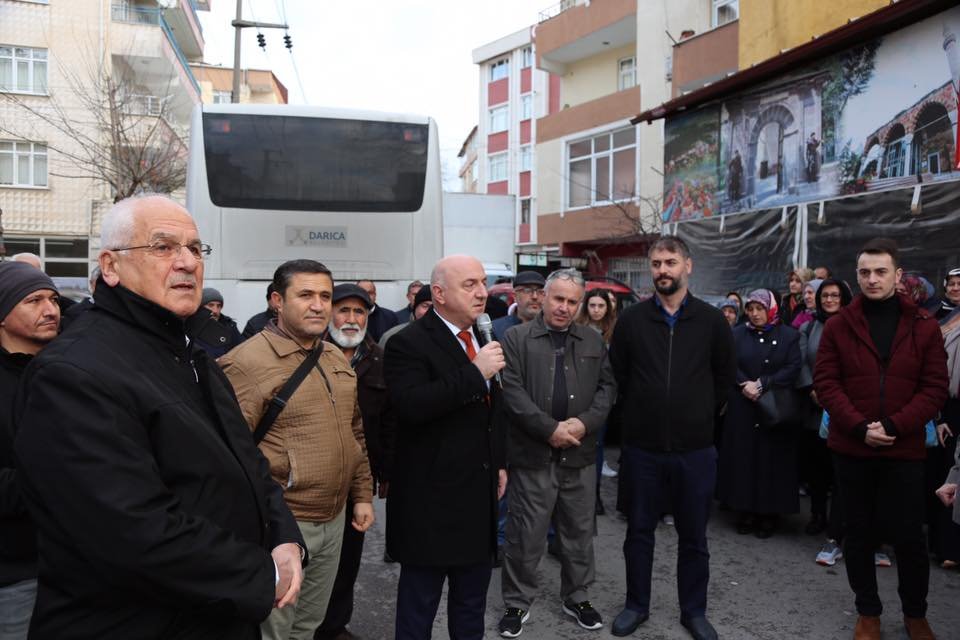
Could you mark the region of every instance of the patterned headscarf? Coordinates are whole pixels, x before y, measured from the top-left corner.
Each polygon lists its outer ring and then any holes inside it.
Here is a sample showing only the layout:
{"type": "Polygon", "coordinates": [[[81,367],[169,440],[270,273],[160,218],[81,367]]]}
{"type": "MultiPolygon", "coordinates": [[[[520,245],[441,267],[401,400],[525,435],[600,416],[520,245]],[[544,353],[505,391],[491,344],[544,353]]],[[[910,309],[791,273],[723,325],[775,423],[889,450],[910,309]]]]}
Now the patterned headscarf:
{"type": "Polygon", "coordinates": [[[912,301],[918,305],[922,305],[927,300],[928,296],[927,288],[922,278],[918,276],[910,274],[906,274],[901,278],[901,283],[907,296],[911,298],[912,301]]]}
{"type": "Polygon", "coordinates": [[[744,304],[745,309],[751,303],[759,303],[767,309],[768,315],[767,324],[762,328],[755,328],[759,330],[766,330],[776,325],[779,321],[779,307],[775,295],[770,291],[766,289],[757,289],[748,294],[744,304]]]}

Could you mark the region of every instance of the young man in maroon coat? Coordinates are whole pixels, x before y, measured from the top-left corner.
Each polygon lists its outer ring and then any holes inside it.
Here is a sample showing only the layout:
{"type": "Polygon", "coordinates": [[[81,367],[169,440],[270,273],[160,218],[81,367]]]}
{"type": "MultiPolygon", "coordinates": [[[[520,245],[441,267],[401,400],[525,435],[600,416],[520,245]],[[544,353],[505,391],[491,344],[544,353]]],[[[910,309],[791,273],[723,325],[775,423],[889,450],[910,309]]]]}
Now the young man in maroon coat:
{"type": "Polygon", "coordinates": [[[878,593],[873,554],[878,542],[892,542],[897,555],[900,598],[908,637],[913,640],[935,638],[926,620],[929,562],[923,530],[925,437],[925,424],[935,417],[947,398],[948,380],[945,351],[937,322],[894,289],[902,274],[897,246],[891,239],[873,239],[864,246],[857,257],[857,280],[862,293],[826,324],[818,352],[814,382],[818,398],[829,416],[830,428],[828,444],[834,455],[837,482],[845,520],[844,557],[859,616],[854,632],[855,640],[879,640],[882,605],[878,593]]]}

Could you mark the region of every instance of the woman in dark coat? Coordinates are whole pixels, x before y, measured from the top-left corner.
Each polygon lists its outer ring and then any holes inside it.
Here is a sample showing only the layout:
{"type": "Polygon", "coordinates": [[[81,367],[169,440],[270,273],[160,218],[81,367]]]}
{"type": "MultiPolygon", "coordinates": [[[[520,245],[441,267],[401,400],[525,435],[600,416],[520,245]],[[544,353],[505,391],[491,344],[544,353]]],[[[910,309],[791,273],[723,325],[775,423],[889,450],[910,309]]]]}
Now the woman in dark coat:
{"type": "Polygon", "coordinates": [[[831,455],[824,439],[819,434],[823,412],[812,387],[817,351],[826,321],[852,301],[852,293],[846,283],[829,277],[821,283],[816,293],[816,316],[800,328],[802,367],[797,386],[802,389],[807,399],[805,403],[806,413],[800,437],[801,467],[805,469],[811,501],[811,518],[805,529],[807,534],[816,535],[826,530],[828,538],[817,557],[817,563],[832,566],[840,555],[839,542],[842,537],[842,521],[836,500],[830,503],[830,516],[828,521],[827,514],[828,494],[833,483],[833,471],[831,455]]]}
{"type": "Polygon", "coordinates": [[[759,418],[756,403],[762,394],[775,387],[793,388],[801,367],[799,332],[778,322],[776,297],[769,291],[761,289],[753,292],[747,297],[745,309],[748,319],[747,324],[735,327],[733,331],[738,366],[737,386],[730,390],[719,468],[719,500],[740,514],[736,530],[742,534],[753,532],[760,538],[768,538],[773,534],[780,514],[799,512],[797,468],[797,434],[789,430],[769,430],[758,426],[759,418]]]}

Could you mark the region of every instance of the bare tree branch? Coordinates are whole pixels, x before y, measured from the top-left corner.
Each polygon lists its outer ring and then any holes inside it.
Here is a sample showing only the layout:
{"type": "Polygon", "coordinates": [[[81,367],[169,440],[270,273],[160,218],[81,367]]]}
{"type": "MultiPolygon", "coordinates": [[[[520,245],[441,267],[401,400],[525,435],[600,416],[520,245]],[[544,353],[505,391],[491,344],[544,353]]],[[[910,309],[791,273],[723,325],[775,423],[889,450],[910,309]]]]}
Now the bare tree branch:
{"type": "Polygon", "coordinates": [[[82,65],[57,63],[60,77],[65,81],[64,87],[49,87],[49,98],[43,99],[11,93],[0,94],[0,98],[23,110],[25,116],[11,123],[0,121],[0,132],[23,140],[44,141],[50,151],[50,175],[74,179],[93,179],[106,184],[114,201],[148,190],[163,193],[171,193],[183,187],[186,180],[186,157],[185,132],[172,125],[172,73],[161,95],[152,95],[138,83],[135,74],[120,61],[114,59],[109,63],[82,46],[77,50],[83,61],[82,65]]]}

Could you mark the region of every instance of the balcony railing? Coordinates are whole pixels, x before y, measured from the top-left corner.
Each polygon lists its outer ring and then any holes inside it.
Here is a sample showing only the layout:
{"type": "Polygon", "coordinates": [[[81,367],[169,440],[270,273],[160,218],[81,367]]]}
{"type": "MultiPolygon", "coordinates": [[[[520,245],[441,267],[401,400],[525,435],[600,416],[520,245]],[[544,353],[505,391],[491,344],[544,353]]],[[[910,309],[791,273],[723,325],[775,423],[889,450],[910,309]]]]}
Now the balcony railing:
{"type": "Polygon", "coordinates": [[[575,0],[561,0],[561,1],[539,12],[538,17],[538,23],[540,23],[550,19],[573,7],[577,4],[575,0]]]}
{"type": "Polygon", "coordinates": [[[203,33],[203,28],[198,16],[196,12],[196,0],[186,0],[185,4],[187,5],[191,14],[192,14],[193,20],[202,35],[203,33]]]}
{"type": "Polygon", "coordinates": [[[172,31],[159,8],[139,7],[116,3],[111,6],[111,17],[113,21],[120,22],[160,26],[167,38],[172,50],[178,59],[186,76],[189,80],[198,96],[201,94],[201,89],[191,70],[189,61],[183,53],[172,31]]]}
{"type": "Polygon", "coordinates": [[[113,21],[138,24],[142,24],[159,25],[162,17],[160,8],[139,7],[125,4],[114,3],[111,8],[111,17],[113,21]]]}

